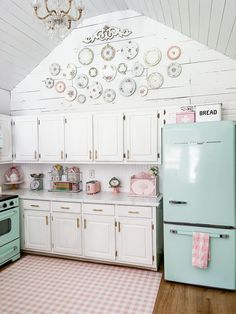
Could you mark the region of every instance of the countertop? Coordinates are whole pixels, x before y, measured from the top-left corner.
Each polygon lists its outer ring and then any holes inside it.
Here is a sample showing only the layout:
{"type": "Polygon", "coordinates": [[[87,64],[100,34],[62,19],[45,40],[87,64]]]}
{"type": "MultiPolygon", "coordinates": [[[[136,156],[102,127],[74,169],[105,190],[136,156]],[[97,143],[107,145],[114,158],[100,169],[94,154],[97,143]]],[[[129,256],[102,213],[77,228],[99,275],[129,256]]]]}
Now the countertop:
{"type": "Polygon", "coordinates": [[[57,201],[89,203],[97,203],[101,204],[105,203],[112,204],[131,205],[142,206],[151,206],[155,207],[159,206],[162,197],[161,193],[158,197],[137,197],[129,196],[129,193],[119,193],[114,195],[110,192],[102,192],[92,195],[88,195],[84,192],[75,193],[61,192],[50,192],[46,190],[38,191],[32,191],[28,189],[20,189],[12,191],[4,191],[5,194],[16,194],[21,198],[35,200],[44,200],[57,201]]]}

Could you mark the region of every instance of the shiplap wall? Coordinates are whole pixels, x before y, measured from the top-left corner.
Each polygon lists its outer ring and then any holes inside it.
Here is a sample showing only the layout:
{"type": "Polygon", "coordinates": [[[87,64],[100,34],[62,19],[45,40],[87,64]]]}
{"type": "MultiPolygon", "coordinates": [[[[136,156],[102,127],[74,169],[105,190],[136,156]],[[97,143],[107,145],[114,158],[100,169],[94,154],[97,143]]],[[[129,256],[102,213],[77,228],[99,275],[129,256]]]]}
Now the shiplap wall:
{"type": "MultiPolygon", "coordinates": [[[[223,102],[223,118],[236,120],[236,61],[229,58],[151,19],[130,11],[123,11],[88,19],[84,26],[72,32],[72,34],[35,68],[11,93],[11,114],[16,115],[33,114],[53,112],[94,111],[98,110],[123,109],[138,107],[144,108],[149,107],[165,108],[173,106],[223,102]],[[118,94],[118,86],[123,77],[120,73],[113,82],[107,83],[102,79],[101,69],[106,62],[100,57],[100,52],[105,43],[98,41],[91,45],[87,45],[92,48],[95,54],[94,62],[89,66],[85,67],[80,66],[78,60],[78,51],[86,45],[82,43],[84,38],[101,28],[106,24],[130,29],[133,34],[127,38],[136,41],[140,48],[139,54],[134,60],[126,61],[121,57],[120,50],[126,39],[116,37],[114,40],[109,41],[117,50],[116,57],[109,63],[115,65],[122,61],[127,63],[130,70],[135,61],[143,62],[143,53],[151,47],[158,47],[162,52],[162,60],[157,67],[146,69],[142,77],[136,79],[137,86],[146,84],[146,75],[155,71],[161,72],[164,76],[165,81],[161,89],[151,90],[145,98],[141,98],[136,92],[133,96],[125,98],[118,94]],[[116,89],[117,97],[113,104],[105,104],[102,97],[95,101],[88,100],[83,106],[76,101],[68,102],[59,94],[52,90],[45,88],[42,81],[49,76],[49,67],[52,62],[59,62],[64,69],[68,63],[76,63],[78,67],[78,72],[87,74],[90,66],[97,66],[101,75],[94,79],[101,81],[104,89],[110,87],[116,89]],[[177,79],[169,78],[167,74],[167,67],[171,62],[166,55],[167,49],[172,45],[177,45],[181,47],[183,55],[176,61],[182,65],[182,73],[177,79]]],[[[73,81],[68,81],[67,85],[73,85],[73,81]]],[[[129,70],[127,76],[133,76],[129,70]]]]}

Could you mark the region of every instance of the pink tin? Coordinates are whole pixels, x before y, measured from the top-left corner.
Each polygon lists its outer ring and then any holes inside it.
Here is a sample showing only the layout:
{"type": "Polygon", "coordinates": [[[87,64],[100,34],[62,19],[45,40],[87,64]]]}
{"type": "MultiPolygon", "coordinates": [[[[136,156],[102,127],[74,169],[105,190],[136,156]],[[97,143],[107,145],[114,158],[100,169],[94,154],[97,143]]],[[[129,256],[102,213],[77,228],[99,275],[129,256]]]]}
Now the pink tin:
{"type": "Polygon", "coordinates": [[[195,112],[179,112],[181,113],[176,113],[176,123],[194,123],[195,121],[195,112]]]}

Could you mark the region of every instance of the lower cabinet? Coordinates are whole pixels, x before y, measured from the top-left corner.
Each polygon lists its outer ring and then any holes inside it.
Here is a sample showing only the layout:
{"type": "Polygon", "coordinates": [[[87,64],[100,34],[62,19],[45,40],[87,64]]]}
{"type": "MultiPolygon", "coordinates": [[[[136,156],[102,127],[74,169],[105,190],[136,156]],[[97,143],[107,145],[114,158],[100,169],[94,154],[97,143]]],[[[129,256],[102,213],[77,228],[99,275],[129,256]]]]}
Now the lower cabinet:
{"type": "Polygon", "coordinates": [[[25,249],[28,249],[44,251],[51,251],[51,239],[50,216],[50,212],[31,210],[25,210],[24,213],[25,245],[25,249]]]}
{"type": "Polygon", "coordinates": [[[138,264],[153,265],[153,255],[152,232],[153,234],[152,225],[152,221],[149,219],[135,218],[131,218],[123,217],[118,219],[118,226],[116,235],[117,241],[117,260],[130,263],[138,264]]]}
{"type": "Polygon", "coordinates": [[[83,219],[84,239],[84,256],[87,257],[102,259],[111,260],[115,260],[115,219],[113,216],[93,215],[84,215],[83,219]]]}
{"type": "Polygon", "coordinates": [[[61,213],[53,213],[52,220],[52,234],[53,252],[58,253],[65,254],[78,255],[82,255],[81,227],[81,215],[79,214],[65,213],[61,213]]]}

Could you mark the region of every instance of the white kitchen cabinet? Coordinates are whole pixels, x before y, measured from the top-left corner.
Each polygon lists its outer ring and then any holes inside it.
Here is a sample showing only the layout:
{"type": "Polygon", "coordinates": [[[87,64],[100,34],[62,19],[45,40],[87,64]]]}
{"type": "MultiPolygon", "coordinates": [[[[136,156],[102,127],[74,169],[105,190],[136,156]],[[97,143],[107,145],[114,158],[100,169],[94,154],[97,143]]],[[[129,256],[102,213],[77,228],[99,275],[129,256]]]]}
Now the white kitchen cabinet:
{"type": "Polygon", "coordinates": [[[58,253],[64,254],[75,255],[74,256],[83,254],[82,253],[81,230],[81,215],[79,214],[69,213],[53,212],[52,221],[52,232],[53,252],[58,253]]]}
{"type": "Polygon", "coordinates": [[[98,114],[94,114],[94,161],[123,161],[123,113],[100,113],[98,114]]]}
{"type": "Polygon", "coordinates": [[[126,262],[134,264],[138,264],[150,266],[153,264],[153,255],[152,232],[152,222],[150,219],[136,218],[119,217],[117,224],[117,231],[116,235],[117,241],[117,260],[121,262],[126,262]]]}
{"type": "Polygon", "coordinates": [[[93,137],[92,130],[93,132],[92,118],[92,114],[74,114],[65,116],[65,145],[66,161],[91,161],[93,158],[93,137]]]}
{"type": "Polygon", "coordinates": [[[12,160],[12,132],[11,117],[9,116],[4,115],[0,115],[0,129],[1,135],[3,139],[3,146],[4,147],[0,148],[0,162],[7,162],[12,160]]]}
{"type": "Polygon", "coordinates": [[[144,111],[138,111],[125,113],[125,133],[124,137],[125,143],[125,147],[126,161],[131,162],[140,162],[138,161],[147,162],[157,162],[158,157],[157,144],[157,112],[152,110],[146,110],[144,111]]]}
{"type": "Polygon", "coordinates": [[[38,161],[38,121],[37,117],[33,116],[23,116],[21,117],[14,117],[13,120],[14,127],[13,131],[14,141],[14,161],[38,161]]]}
{"type": "Polygon", "coordinates": [[[51,251],[51,230],[50,217],[50,213],[45,211],[29,210],[25,210],[24,212],[24,216],[25,244],[25,249],[35,250],[42,251],[51,251]]]}
{"type": "Polygon", "coordinates": [[[84,215],[83,218],[84,240],[84,256],[86,257],[102,259],[107,260],[115,260],[115,221],[114,217],[110,216],[100,215],[84,215]]]}
{"type": "Polygon", "coordinates": [[[64,116],[58,115],[47,115],[39,117],[39,161],[64,161],[64,116]]]}

